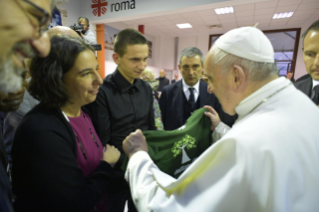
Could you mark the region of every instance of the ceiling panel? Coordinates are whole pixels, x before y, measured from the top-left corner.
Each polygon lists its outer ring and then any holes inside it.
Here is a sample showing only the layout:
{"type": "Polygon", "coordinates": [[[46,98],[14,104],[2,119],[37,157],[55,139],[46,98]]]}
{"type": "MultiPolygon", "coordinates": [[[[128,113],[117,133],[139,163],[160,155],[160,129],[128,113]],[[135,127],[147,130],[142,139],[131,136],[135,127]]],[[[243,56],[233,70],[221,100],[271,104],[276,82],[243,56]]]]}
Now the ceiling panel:
{"type": "Polygon", "coordinates": [[[166,18],[169,20],[176,20],[184,18],[179,14],[173,14],[171,15],[166,15],[166,18]]]}
{"type": "Polygon", "coordinates": [[[310,15],[315,14],[313,13],[317,11],[317,9],[313,9],[315,10],[310,10],[296,11],[293,15],[292,17],[296,17],[301,16],[310,15]]]}
{"type": "Polygon", "coordinates": [[[318,2],[318,0],[303,0],[302,3],[316,2],[318,2]]]}
{"type": "Polygon", "coordinates": [[[270,8],[262,9],[259,9],[255,10],[255,15],[271,14],[274,14],[276,8],[274,7],[270,8]]]}
{"type": "Polygon", "coordinates": [[[249,11],[254,10],[254,4],[246,4],[242,5],[234,6],[234,9],[235,13],[242,11],[249,11]]]}
{"type": "Polygon", "coordinates": [[[279,1],[276,0],[272,1],[264,1],[266,2],[255,3],[255,9],[259,10],[258,9],[273,8],[277,6],[278,2],[279,1]]]}
{"type": "Polygon", "coordinates": [[[232,23],[236,22],[236,19],[234,18],[230,19],[222,19],[219,21],[223,24],[224,23],[232,23]]]}
{"type": "Polygon", "coordinates": [[[253,16],[254,14],[254,10],[249,10],[251,11],[245,11],[235,12],[235,16],[238,17],[242,17],[253,16]]]}
{"type": "Polygon", "coordinates": [[[171,20],[172,23],[175,24],[187,23],[188,22],[184,19],[179,19],[177,20],[171,20]]]}
{"type": "Polygon", "coordinates": [[[275,13],[279,13],[290,12],[295,11],[298,7],[300,5],[291,5],[287,6],[284,6],[278,7],[275,9],[275,13]]]}
{"type": "Polygon", "coordinates": [[[277,7],[283,6],[287,6],[296,4],[298,5],[303,1],[301,0],[279,0],[278,5],[277,3],[277,7]]]}
{"type": "Polygon", "coordinates": [[[299,5],[298,10],[309,9],[319,9],[319,1],[315,2],[305,3],[300,4],[300,7],[299,5]]]}
{"type": "Polygon", "coordinates": [[[216,16],[216,14],[214,10],[212,9],[208,9],[210,10],[202,10],[195,12],[200,16],[208,16],[213,15],[211,16],[216,16]]]}
{"type": "Polygon", "coordinates": [[[224,15],[220,15],[216,16],[219,17],[217,18],[221,20],[222,19],[236,18],[235,17],[235,15],[233,14],[222,14],[224,15]]]}
{"type": "Polygon", "coordinates": [[[237,22],[247,22],[248,21],[253,22],[253,16],[249,16],[247,17],[243,17],[237,18],[237,22]]]}
{"type": "Polygon", "coordinates": [[[300,21],[307,20],[312,16],[310,15],[305,15],[301,16],[293,16],[289,19],[292,21],[298,21],[299,20],[300,21]]]}

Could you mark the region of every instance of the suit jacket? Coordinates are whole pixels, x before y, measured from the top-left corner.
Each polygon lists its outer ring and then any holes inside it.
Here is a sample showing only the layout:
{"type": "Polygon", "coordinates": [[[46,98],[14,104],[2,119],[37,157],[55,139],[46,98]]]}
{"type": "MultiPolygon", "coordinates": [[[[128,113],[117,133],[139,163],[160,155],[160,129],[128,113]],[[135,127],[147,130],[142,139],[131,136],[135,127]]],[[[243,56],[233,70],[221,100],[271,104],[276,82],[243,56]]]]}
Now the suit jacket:
{"type": "Polygon", "coordinates": [[[174,82],[180,81],[178,80],[176,81],[174,78],[171,82],[171,84],[176,83],[174,82]]]}
{"type": "MultiPolygon", "coordinates": [[[[180,80],[175,83],[164,87],[159,101],[162,117],[163,124],[165,130],[174,130],[180,127],[185,124],[183,121],[183,111],[184,113],[183,102],[184,94],[183,89],[182,80],[180,80]]],[[[230,126],[234,123],[238,116],[230,116],[222,111],[222,108],[218,100],[214,94],[209,94],[207,91],[207,83],[200,81],[199,88],[199,104],[200,108],[206,105],[210,105],[219,113],[221,120],[225,123],[230,126]]]]}
{"type": "Polygon", "coordinates": [[[312,85],[313,87],[312,83],[313,81],[311,75],[307,74],[309,75],[304,75],[306,76],[300,77],[303,79],[298,79],[294,84],[294,85],[297,89],[301,91],[305,94],[310,98],[311,97],[312,85]]]}

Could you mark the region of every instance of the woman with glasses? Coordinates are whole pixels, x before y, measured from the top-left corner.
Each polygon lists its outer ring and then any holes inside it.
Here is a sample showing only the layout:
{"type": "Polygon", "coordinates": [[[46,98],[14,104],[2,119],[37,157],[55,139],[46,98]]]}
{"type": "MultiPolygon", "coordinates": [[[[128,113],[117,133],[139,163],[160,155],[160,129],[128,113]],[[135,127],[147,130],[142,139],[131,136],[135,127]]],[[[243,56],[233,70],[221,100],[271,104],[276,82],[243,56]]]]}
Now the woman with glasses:
{"type": "Polygon", "coordinates": [[[97,71],[98,65],[92,48],[79,38],[64,36],[54,36],[51,40],[52,47],[48,58],[36,58],[32,60],[30,68],[32,79],[29,86],[30,94],[40,101],[39,105],[32,109],[22,120],[16,132],[12,149],[13,173],[12,172],[13,191],[16,198],[14,205],[16,211],[57,211],[61,212],[84,211],[106,211],[107,201],[106,191],[108,186],[112,181],[113,172],[112,168],[120,157],[120,153],[115,147],[107,145],[103,146],[95,131],[88,113],[83,106],[94,101],[102,81],[97,71]]]}

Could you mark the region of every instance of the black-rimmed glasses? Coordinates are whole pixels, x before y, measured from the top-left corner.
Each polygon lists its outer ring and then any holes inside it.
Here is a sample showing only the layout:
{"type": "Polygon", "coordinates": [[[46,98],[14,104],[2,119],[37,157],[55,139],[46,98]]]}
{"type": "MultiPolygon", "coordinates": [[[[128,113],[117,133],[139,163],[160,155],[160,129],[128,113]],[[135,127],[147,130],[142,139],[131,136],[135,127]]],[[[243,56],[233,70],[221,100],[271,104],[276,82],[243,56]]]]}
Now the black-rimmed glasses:
{"type": "Polygon", "coordinates": [[[33,15],[39,22],[40,23],[39,28],[39,37],[46,31],[48,27],[45,24],[47,23],[51,16],[50,16],[49,12],[48,12],[42,8],[38,6],[32,2],[28,0],[23,0],[23,2],[27,3],[37,10],[42,15],[33,15]]]}

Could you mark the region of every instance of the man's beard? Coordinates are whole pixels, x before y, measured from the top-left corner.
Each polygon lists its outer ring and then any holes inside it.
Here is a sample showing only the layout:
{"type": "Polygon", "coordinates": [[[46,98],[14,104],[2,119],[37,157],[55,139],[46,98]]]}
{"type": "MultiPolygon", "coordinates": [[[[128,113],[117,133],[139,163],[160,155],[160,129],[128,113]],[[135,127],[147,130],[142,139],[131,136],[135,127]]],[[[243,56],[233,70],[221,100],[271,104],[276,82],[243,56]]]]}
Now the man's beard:
{"type": "Polygon", "coordinates": [[[24,69],[22,67],[18,67],[12,60],[13,59],[7,58],[9,59],[3,59],[5,60],[0,59],[0,91],[4,92],[5,93],[14,92],[20,89],[21,89],[22,83],[22,79],[21,74],[24,69]]]}
{"type": "MultiPolygon", "coordinates": [[[[5,92],[5,93],[14,92],[20,89],[21,89],[22,83],[22,79],[21,75],[25,68],[21,67],[20,67],[14,63],[14,62],[11,58],[13,53],[12,52],[6,59],[0,58],[0,91],[5,92]]],[[[22,42],[18,42],[13,48],[13,52],[17,50],[21,52],[26,56],[30,58],[37,56],[36,52],[29,43],[22,42]]]]}

